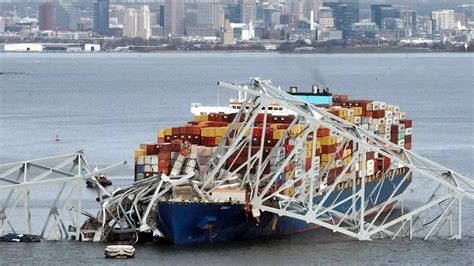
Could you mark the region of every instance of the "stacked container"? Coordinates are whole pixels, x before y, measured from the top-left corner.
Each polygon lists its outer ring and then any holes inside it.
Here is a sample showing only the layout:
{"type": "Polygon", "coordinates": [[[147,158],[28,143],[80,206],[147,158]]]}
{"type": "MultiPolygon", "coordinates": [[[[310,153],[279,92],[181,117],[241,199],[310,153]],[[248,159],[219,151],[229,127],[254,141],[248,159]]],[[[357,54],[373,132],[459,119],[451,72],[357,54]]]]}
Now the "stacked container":
{"type": "MultiPolygon", "coordinates": [[[[217,146],[221,143],[228,130],[228,125],[235,119],[235,114],[215,113],[197,115],[194,120],[183,126],[162,129],[158,131],[156,143],[148,143],[140,145],[140,149],[135,151],[136,175],[137,180],[159,174],[174,175],[189,173],[196,171],[203,176],[205,167],[209,162],[217,146]]],[[[345,95],[334,96],[334,105],[324,107],[328,112],[374,133],[382,138],[411,150],[412,121],[407,119],[398,106],[388,105],[383,102],[364,100],[351,100],[345,95]]],[[[328,128],[320,127],[316,133],[317,139],[313,140],[313,132],[309,133],[304,146],[295,151],[296,156],[285,169],[280,177],[281,181],[296,177],[305,170],[312,168],[318,171],[325,169],[329,170],[325,178],[328,185],[332,184],[335,179],[350,162],[353,155],[353,144],[351,140],[343,144],[343,137],[333,133],[328,128]]],[[[295,117],[291,115],[275,115],[262,113],[257,115],[253,130],[245,132],[245,136],[252,134],[251,148],[245,147],[236,151],[227,160],[222,170],[235,171],[239,174],[256,173],[257,168],[244,166],[263,146],[263,159],[267,158],[276,144],[282,139],[282,146],[276,154],[290,154],[295,148],[295,139],[300,139],[305,128],[305,124],[296,124],[291,127],[288,137],[286,132],[295,117]],[[267,122],[267,127],[263,128],[263,122],[267,122]]],[[[374,152],[367,152],[365,162],[358,162],[355,169],[350,168],[349,171],[356,171],[356,176],[360,179],[362,167],[366,169],[366,175],[373,175],[380,170],[386,170],[391,166],[390,161],[374,152]]],[[[271,164],[261,171],[266,175],[277,167],[278,158],[270,158],[271,164]]],[[[295,191],[291,187],[284,191],[285,195],[291,196],[295,191]]],[[[231,145],[232,139],[224,144],[231,145]]],[[[236,128],[240,128],[242,124],[238,123],[236,128]]]]}

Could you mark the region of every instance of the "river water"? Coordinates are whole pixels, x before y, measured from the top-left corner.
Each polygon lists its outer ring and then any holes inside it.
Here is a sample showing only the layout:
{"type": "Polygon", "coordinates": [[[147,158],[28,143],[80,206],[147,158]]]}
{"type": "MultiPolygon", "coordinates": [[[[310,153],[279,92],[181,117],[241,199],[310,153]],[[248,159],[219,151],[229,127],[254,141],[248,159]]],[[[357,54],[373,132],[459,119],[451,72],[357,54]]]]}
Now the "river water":
{"type": "MultiPolygon", "coordinates": [[[[379,100],[398,105],[414,120],[413,133],[413,150],[467,176],[473,177],[474,141],[474,54],[369,54],[301,55],[260,53],[78,54],[12,54],[0,53],[0,60],[0,95],[0,164],[84,150],[90,165],[102,167],[125,160],[133,163],[133,152],[141,142],[155,141],[157,129],[182,123],[193,119],[188,109],[193,101],[209,105],[224,104],[234,93],[216,86],[216,81],[247,82],[250,77],[259,77],[272,80],[274,84],[287,88],[292,84],[307,92],[314,82],[330,88],[332,92],[349,94],[351,98],[379,100]],[[56,134],[61,141],[55,142],[56,134]]],[[[474,259],[474,240],[471,236],[459,241],[383,240],[360,242],[341,236],[314,237],[310,232],[291,236],[251,242],[237,242],[185,247],[150,244],[137,246],[137,258],[122,263],[155,264],[362,264],[372,263],[379,264],[470,264],[474,259]]],[[[115,262],[103,259],[103,244],[64,242],[43,242],[39,244],[20,244],[0,243],[0,264],[35,264],[92,263],[97,264],[115,262]]],[[[133,173],[133,164],[114,171],[114,187],[129,185],[133,173]]],[[[32,206],[40,210],[47,207],[45,202],[53,196],[41,190],[32,206]]],[[[85,208],[96,208],[92,192],[84,203],[85,208]]],[[[474,220],[474,206],[467,206],[465,220],[474,220]]]]}

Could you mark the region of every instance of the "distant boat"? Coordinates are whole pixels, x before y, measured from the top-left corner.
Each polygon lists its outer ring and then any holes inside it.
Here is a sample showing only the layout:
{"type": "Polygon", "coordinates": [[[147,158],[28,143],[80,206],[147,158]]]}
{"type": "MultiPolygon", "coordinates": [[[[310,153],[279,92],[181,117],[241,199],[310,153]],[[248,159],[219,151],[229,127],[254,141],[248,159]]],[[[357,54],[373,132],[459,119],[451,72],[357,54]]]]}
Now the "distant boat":
{"type": "Polygon", "coordinates": [[[60,141],[59,136],[57,133],[55,140],[57,142],[59,142],[60,141]]]}

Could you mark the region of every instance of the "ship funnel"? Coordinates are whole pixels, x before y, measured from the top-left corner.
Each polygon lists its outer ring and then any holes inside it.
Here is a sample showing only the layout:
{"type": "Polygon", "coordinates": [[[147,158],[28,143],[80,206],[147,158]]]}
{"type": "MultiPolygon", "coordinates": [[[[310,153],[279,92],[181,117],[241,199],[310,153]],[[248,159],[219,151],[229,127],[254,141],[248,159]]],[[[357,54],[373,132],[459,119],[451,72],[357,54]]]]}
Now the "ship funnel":
{"type": "Polygon", "coordinates": [[[312,93],[314,94],[318,94],[320,93],[319,88],[320,87],[316,84],[313,84],[312,87],[312,93]]]}

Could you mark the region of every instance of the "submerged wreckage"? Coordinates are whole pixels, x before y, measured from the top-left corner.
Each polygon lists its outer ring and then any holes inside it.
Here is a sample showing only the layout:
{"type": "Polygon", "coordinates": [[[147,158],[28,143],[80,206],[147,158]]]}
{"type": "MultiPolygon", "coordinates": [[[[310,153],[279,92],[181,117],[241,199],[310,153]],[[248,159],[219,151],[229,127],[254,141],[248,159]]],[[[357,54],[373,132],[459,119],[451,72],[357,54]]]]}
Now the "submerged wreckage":
{"type": "MultiPolygon", "coordinates": [[[[62,174],[66,177],[47,182],[80,183],[86,179],[96,182],[101,208],[97,217],[89,214],[89,219],[79,228],[81,207],[79,187],[77,204],[64,205],[63,210],[74,210],[76,215],[70,230],[65,229],[55,201],[42,232],[43,237],[47,228],[60,232],[63,237],[73,230],[77,239],[102,241],[120,239],[133,242],[155,235],[167,241],[179,244],[258,238],[304,231],[311,229],[336,232],[361,240],[369,240],[377,238],[417,235],[426,239],[439,233],[458,240],[462,235],[462,217],[463,199],[474,200],[474,181],[411,151],[411,122],[398,107],[381,102],[349,99],[346,95],[334,95],[315,86],[311,93],[302,93],[293,88],[287,93],[261,79],[251,79],[250,87],[220,82],[220,86],[238,91],[239,98],[231,101],[228,107],[205,107],[193,104],[192,111],[196,116],[195,120],[183,126],[160,130],[156,143],[144,143],[135,154],[135,183],[131,187],[108,193],[94,177],[112,168],[90,171],[81,153],[64,157],[66,161],[50,168],[42,166],[47,173],[33,179],[39,182],[51,173],[62,174]],[[71,162],[79,172],[67,173],[62,169],[71,162]],[[53,226],[48,228],[50,217],[54,219],[53,226]]],[[[29,166],[39,167],[37,161],[0,166],[3,171],[0,181],[11,183],[0,187],[25,196],[21,178],[15,180],[6,178],[15,172],[26,173],[29,166]]],[[[9,224],[4,206],[0,218],[3,223],[0,232],[9,224]]]]}

